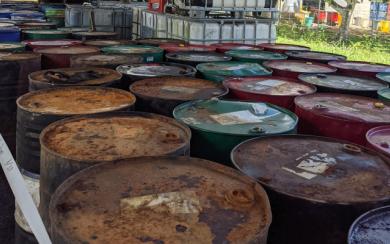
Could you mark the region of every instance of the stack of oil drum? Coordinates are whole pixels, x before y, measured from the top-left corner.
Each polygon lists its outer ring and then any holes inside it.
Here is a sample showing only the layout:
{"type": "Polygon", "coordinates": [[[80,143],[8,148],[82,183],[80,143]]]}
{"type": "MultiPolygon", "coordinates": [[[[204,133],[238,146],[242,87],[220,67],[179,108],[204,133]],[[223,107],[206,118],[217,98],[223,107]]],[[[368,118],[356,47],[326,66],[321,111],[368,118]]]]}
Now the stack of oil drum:
{"type": "MultiPolygon", "coordinates": [[[[208,46],[192,45],[173,39],[151,39],[123,40],[107,38],[104,34],[95,40],[82,40],[68,31],[51,29],[52,24],[34,13],[2,8],[0,14],[9,15],[18,27],[6,28],[26,28],[18,38],[28,38],[21,42],[0,43],[0,83],[1,133],[14,155],[29,190],[48,230],[53,243],[322,243],[387,243],[389,239],[390,213],[390,65],[348,61],[345,56],[311,51],[307,47],[284,44],[251,45],[236,43],[220,43],[208,46]],[[31,30],[32,26],[40,26],[41,30],[31,30]],[[28,18],[32,25],[19,18],[28,18]]],[[[0,181],[2,208],[0,222],[0,243],[37,243],[13,197],[3,174],[0,181]]],[[[45,13],[60,18],[61,9],[57,6],[45,6],[45,13]]]]}

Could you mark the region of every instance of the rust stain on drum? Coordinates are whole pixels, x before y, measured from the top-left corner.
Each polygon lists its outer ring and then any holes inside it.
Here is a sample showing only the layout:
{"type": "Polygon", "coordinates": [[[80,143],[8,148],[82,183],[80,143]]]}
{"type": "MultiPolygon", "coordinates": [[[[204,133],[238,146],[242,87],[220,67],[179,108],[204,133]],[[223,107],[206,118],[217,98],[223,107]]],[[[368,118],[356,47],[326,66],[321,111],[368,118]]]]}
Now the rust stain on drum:
{"type": "Polygon", "coordinates": [[[206,160],[184,157],[145,157],[97,165],[76,174],[63,183],[53,196],[50,208],[53,240],[59,243],[187,243],[216,243],[266,243],[267,232],[271,221],[271,214],[268,199],[263,189],[256,183],[247,177],[240,174],[235,170],[206,160]],[[116,182],[108,185],[107,182],[116,182]]]}
{"type": "Polygon", "coordinates": [[[18,99],[17,103],[19,108],[32,113],[48,114],[67,115],[89,114],[106,112],[114,110],[119,110],[124,109],[127,107],[131,107],[135,102],[135,97],[129,92],[117,89],[98,87],[67,87],[63,88],[57,88],[32,92],[25,95],[18,99]]]}
{"type": "Polygon", "coordinates": [[[188,128],[183,126],[172,119],[162,116],[143,113],[116,113],[114,114],[106,114],[76,117],[56,122],[47,127],[41,134],[41,146],[53,153],[60,155],[65,158],[79,161],[95,163],[96,160],[105,161],[131,157],[163,155],[174,153],[181,149],[188,147],[191,133],[188,128]]]}
{"type": "Polygon", "coordinates": [[[153,98],[170,99],[176,100],[187,101],[199,99],[208,99],[212,97],[217,97],[226,94],[228,90],[221,85],[207,80],[188,77],[162,77],[160,78],[153,78],[137,81],[130,86],[130,90],[136,94],[142,96],[153,98]]]}
{"type": "Polygon", "coordinates": [[[354,144],[323,137],[287,135],[274,137],[254,139],[243,143],[235,148],[232,153],[232,159],[235,165],[244,173],[256,179],[261,183],[275,191],[286,195],[311,201],[333,204],[348,204],[384,202],[390,200],[390,160],[374,152],[354,144]]]}
{"type": "Polygon", "coordinates": [[[34,52],[42,54],[57,55],[55,54],[62,55],[75,55],[86,54],[99,53],[100,49],[95,47],[83,46],[70,46],[68,47],[54,47],[40,48],[34,49],[34,52]]]}
{"type": "Polygon", "coordinates": [[[34,72],[29,75],[30,85],[36,84],[60,86],[63,85],[102,85],[112,83],[121,79],[122,75],[118,72],[114,70],[105,68],[91,68],[66,68],[43,70],[34,72]],[[71,77],[75,77],[79,75],[77,82],[73,82],[69,81],[71,77]],[[87,73],[92,74],[89,76],[81,75],[87,73]]]}
{"type": "Polygon", "coordinates": [[[143,59],[141,56],[135,55],[125,55],[105,54],[97,54],[93,55],[79,55],[70,58],[70,63],[71,67],[109,67],[114,69],[118,66],[124,64],[131,64],[142,63],[143,59]]]}

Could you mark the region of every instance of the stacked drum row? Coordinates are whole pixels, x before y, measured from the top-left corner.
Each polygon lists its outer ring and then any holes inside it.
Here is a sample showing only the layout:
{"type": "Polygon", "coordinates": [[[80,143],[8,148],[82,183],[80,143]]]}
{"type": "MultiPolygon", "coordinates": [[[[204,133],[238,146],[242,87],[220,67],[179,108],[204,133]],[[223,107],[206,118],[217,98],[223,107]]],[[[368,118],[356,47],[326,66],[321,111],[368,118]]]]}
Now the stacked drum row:
{"type": "MultiPolygon", "coordinates": [[[[1,90],[4,94],[4,122],[1,133],[12,148],[12,138],[16,138],[16,159],[51,237],[53,243],[265,243],[346,243],[351,225],[350,244],[359,242],[364,219],[373,216],[379,221],[388,221],[390,198],[389,138],[390,134],[389,67],[385,65],[346,61],[344,56],[310,51],[307,47],[272,44],[254,45],[227,43],[206,46],[185,44],[178,40],[152,39],[130,41],[109,39],[81,41],[59,39],[26,41],[25,46],[34,52],[1,54],[1,90]],[[383,207],[367,214],[353,224],[360,215],[377,207],[383,207]]],[[[32,243],[37,242],[18,207],[15,214],[17,243],[32,243]]],[[[4,209],[4,216],[13,217],[12,209],[4,209]]],[[[378,223],[375,231],[385,233],[385,228],[378,223]]],[[[12,196],[8,190],[8,202],[12,196]]]]}

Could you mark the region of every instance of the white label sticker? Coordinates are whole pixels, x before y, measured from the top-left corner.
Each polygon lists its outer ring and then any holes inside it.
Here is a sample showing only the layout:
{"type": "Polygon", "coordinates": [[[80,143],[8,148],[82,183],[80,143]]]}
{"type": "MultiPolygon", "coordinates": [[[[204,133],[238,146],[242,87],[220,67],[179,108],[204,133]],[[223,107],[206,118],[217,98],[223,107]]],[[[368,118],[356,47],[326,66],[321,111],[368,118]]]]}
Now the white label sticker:
{"type": "Polygon", "coordinates": [[[286,167],[282,167],[282,169],[299,176],[309,180],[312,179],[318,175],[314,174],[306,172],[298,172],[292,169],[286,167]]]}
{"type": "Polygon", "coordinates": [[[263,115],[267,112],[268,108],[265,104],[252,104],[252,107],[251,105],[253,113],[257,115],[263,115]]]}
{"type": "Polygon", "coordinates": [[[304,154],[295,160],[299,162],[296,167],[299,169],[304,170],[304,172],[297,173],[293,170],[290,169],[290,172],[293,171],[295,172],[295,174],[303,177],[307,179],[311,179],[323,173],[329,168],[333,165],[335,165],[337,162],[335,158],[331,157],[326,153],[320,152],[317,150],[313,150],[309,152],[304,154]]]}
{"type": "Polygon", "coordinates": [[[320,104],[326,107],[332,108],[336,110],[339,110],[345,112],[358,112],[359,110],[354,108],[345,106],[340,104],[336,102],[331,101],[327,101],[325,102],[320,102],[320,104]]]}
{"type": "Polygon", "coordinates": [[[198,124],[202,124],[194,118],[192,117],[188,117],[186,118],[182,118],[182,121],[187,124],[197,125],[198,124]]]}
{"type": "Polygon", "coordinates": [[[154,57],[150,56],[148,57],[146,57],[146,61],[149,62],[153,62],[154,61],[154,57]]]}
{"type": "Polygon", "coordinates": [[[278,80],[269,79],[267,80],[256,82],[256,84],[266,86],[274,87],[279,86],[286,83],[286,82],[278,80]]]}
{"type": "Polygon", "coordinates": [[[23,178],[2,136],[0,134],[0,162],[5,175],[15,197],[15,199],[19,206],[31,229],[39,243],[44,244],[51,244],[51,241],[33,200],[26,186],[23,178]]]}
{"type": "Polygon", "coordinates": [[[163,86],[161,89],[161,90],[170,92],[179,93],[193,94],[199,91],[199,89],[186,87],[169,86],[163,86]]]}
{"type": "Polygon", "coordinates": [[[173,192],[154,194],[135,197],[121,199],[120,203],[121,211],[123,212],[130,211],[134,211],[140,208],[144,208],[153,209],[154,211],[167,212],[174,214],[198,214],[202,210],[199,199],[194,191],[184,191],[180,192],[173,192]]]}
{"type": "Polygon", "coordinates": [[[242,110],[244,111],[239,111],[221,114],[214,115],[210,115],[211,118],[222,125],[229,125],[242,124],[259,123],[263,121],[264,120],[261,119],[265,117],[260,117],[255,115],[248,110],[242,110]]]}

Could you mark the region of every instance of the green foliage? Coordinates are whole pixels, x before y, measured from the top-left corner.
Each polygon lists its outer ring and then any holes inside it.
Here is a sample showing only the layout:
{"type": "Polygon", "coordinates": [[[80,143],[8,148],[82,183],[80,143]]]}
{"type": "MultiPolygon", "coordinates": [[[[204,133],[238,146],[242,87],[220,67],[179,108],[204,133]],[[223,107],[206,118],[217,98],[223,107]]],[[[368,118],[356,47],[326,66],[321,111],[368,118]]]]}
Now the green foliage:
{"type": "Polygon", "coordinates": [[[374,62],[390,64],[390,35],[371,35],[367,33],[351,33],[349,39],[346,41],[339,41],[337,34],[338,30],[322,27],[311,29],[295,24],[279,24],[277,27],[278,37],[277,42],[282,43],[296,44],[309,46],[313,50],[340,54],[347,56],[349,60],[374,62]]]}

